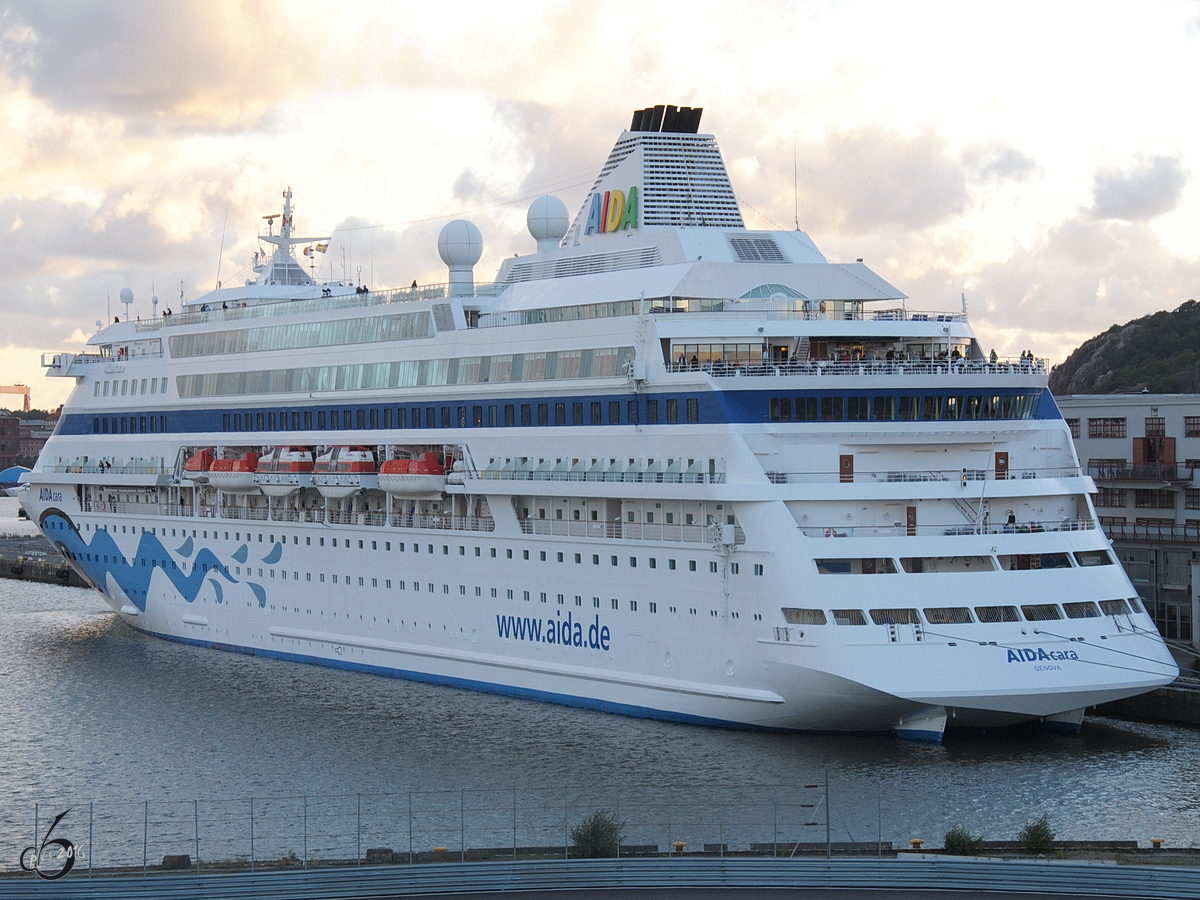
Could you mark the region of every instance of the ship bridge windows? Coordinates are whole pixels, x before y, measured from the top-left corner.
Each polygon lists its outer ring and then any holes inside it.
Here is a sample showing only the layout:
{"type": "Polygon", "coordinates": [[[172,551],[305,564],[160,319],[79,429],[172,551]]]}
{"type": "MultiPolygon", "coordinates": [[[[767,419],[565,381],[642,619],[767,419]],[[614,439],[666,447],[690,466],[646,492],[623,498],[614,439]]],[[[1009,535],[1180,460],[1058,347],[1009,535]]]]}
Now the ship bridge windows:
{"type": "Polygon", "coordinates": [[[782,608],[782,612],[786,621],[790,624],[803,625],[827,625],[826,613],[820,609],[794,608],[782,608]]]}
{"type": "Polygon", "coordinates": [[[1098,618],[1102,616],[1096,603],[1089,601],[1063,603],[1063,608],[1068,619],[1098,618]]]}
{"type": "Polygon", "coordinates": [[[969,609],[964,607],[958,608],[925,608],[923,612],[928,623],[932,625],[971,624],[973,620],[969,609]]]}
{"type": "Polygon", "coordinates": [[[1021,609],[1024,616],[1027,621],[1044,621],[1061,620],[1063,615],[1057,604],[1040,604],[1038,605],[1023,605],[1021,609]]]}
{"type": "Polygon", "coordinates": [[[1095,550],[1093,551],[1078,551],[1074,553],[1077,562],[1080,567],[1104,566],[1113,564],[1112,555],[1105,550],[1095,550]]]}
{"type": "Polygon", "coordinates": [[[866,626],[866,619],[863,613],[860,609],[833,609],[831,612],[834,618],[835,625],[844,626],[866,626]]]}
{"type": "Polygon", "coordinates": [[[1039,554],[1003,554],[998,557],[1002,569],[1009,571],[1066,568],[1071,568],[1070,556],[1066,553],[1043,553],[1039,554]]]}
{"type": "Polygon", "coordinates": [[[975,608],[975,613],[980,623],[994,624],[1008,622],[1020,622],[1020,616],[1015,606],[982,606],[975,608]]]}
{"type": "Polygon", "coordinates": [[[897,570],[894,560],[887,558],[844,558],[840,559],[814,559],[819,574],[895,574],[897,570]]]}
{"type": "Polygon", "coordinates": [[[900,563],[906,573],[952,573],[975,572],[995,572],[995,564],[992,556],[946,556],[944,557],[923,557],[901,558],[900,563]]]}
{"type": "Polygon", "coordinates": [[[893,608],[887,609],[873,609],[869,611],[872,621],[877,625],[900,625],[907,624],[918,625],[922,624],[917,609],[893,608]]]}

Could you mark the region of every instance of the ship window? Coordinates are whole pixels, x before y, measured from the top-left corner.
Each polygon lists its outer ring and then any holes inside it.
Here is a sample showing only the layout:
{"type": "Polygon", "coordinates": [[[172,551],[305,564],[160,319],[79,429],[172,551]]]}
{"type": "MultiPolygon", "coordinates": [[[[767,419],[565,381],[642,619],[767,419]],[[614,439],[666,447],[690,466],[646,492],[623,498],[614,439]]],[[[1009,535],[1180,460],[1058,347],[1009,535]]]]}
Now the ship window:
{"type": "MultiPolygon", "coordinates": [[[[318,429],[325,429],[326,425],[326,412],[320,409],[317,413],[317,425],[318,429]]],[[[236,423],[236,416],[235,421],[236,423]]]]}
{"type": "Polygon", "coordinates": [[[544,403],[540,403],[538,406],[538,426],[547,426],[549,423],[549,413],[548,404],[544,403]]]}
{"type": "Polygon", "coordinates": [[[162,376],[160,383],[160,393],[166,394],[167,390],[167,376],[162,376]]]}
{"type": "Polygon", "coordinates": [[[979,622],[991,624],[1006,622],[1017,622],[1021,620],[1016,607],[1011,606],[981,606],[974,609],[979,622]]]}
{"type": "Polygon", "coordinates": [[[629,400],[627,403],[627,424],[637,424],[638,420],[638,402],[635,400],[629,400]]]}
{"type": "Polygon", "coordinates": [[[100,433],[100,418],[93,418],[93,433],[100,433]]]}
{"type": "Polygon", "coordinates": [[[648,424],[657,424],[659,421],[659,401],[656,399],[647,399],[647,413],[646,420],[648,424]]]}
{"type": "Polygon", "coordinates": [[[1128,615],[1130,611],[1125,601],[1121,599],[1113,600],[1100,601],[1100,606],[1105,615],[1128,615]]]}
{"type": "Polygon", "coordinates": [[[223,416],[223,430],[227,432],[231,430],[231,418],[230,414],[226,413],[223,416]]]}
{"type": "Polygon", "coordinates": [[[441,409],[441,427],[446,428],[452,427],[451,426],[450,406],[443,406],[441,409]]]}
{"type": "Polygon", "coordinates": [[[840,397],[820,397],[821,421],[842,421],[844,418],[844,398],[840,397]]]}
{"type": "Polygon", "coordinates": [[[260,412],[256,414],[256,420],[257,430],[260,431],[266,430],[264,428],[264,414],[260,412]]]}
{"type": "Polygon", "coordinates": [[[396,408],[395,427],[399,429],[407,428],[407,409],[403,407],[396,408]]]}
{"type": "Polygon", "coordinates": [[[919,397],[903,396],[898,398],[897,411],[896,420],[907,421],[917,420],[919,411],[919,397]]]}
{"type": "Polygon", "coordinates": [[[611,607],[615,610],[619,608],[619,601],[615,598],[611,598],[611,607]]]}
{"type": "Polygon", "coordinates": [[[515,424],[515,406],[511,404],[506,404],[504,410],[505,427],[513,427],[515,424]]]}
{"type": "Polygon", "coordinates": [[[1086,601],[1081,602],[1070,602],[1062,605],[1068,619],[1097,618],[1101,616],[1099,609],[1094,602],[1086,601]]]}
{"type": "Polygon", "coordinates": [[[867,421],[869,417],[870,402],[870,398],[852,396],[847,398],[847,420],[854,421],[867,421]]]}
{"type": "MultiPolygon", "coordinates": [[[[365,411],[362,409],[358,409],[356,417],[355,426],[358,429],[363,429],[365,426],[365,411]]],[[[345,423],[347,428],[351,428],[351,419],[350,410],[345,410],[345,423]]]]}
{"type": "Polygon", "coordinates": [[[893,574],[897,572],[894,561],[890,558],[845,558],[841,559],[818,559],[814,561],[820,574],[893,574]]]}
{"type": "Polygon", "coordinates": [[[1067,568],[1071,567],[1069,555],[1065,553],[1046,553],[1044,554],[1022,554],[1000,555],[999,560],[1002,569],[1010,571],[1017,570],[1067,568]]]}
{"type": "Polygon", "coordinates": [[[462,428],[466,428],[468,423],[467,414],[467,406],[458,406],[456,410],[457,427],[462,428]]]}
{"type": "MultiPolygon", "coordinates": [[[[379,413],[378,409],[371,409],[369,412],[369,427],[373,429],[379,428],[379,413]]],[[[386,411],[390,413],[390,410],[386,411]]]]}
{"type": "MultiPolygon", "coordinates": [[[[267,430],[273,431],[276,430],[276,414],[272,412],[267,414],[268,424],[267,430]]],[[[260,421],[263,414],[259,414],[260,421]]],[[[260,429],[262,427],[260,423],[260,429]]]]}
{"type": "Polygon", "coordinates": [[[146,433],[147,429],[146,417],[142,415],[139,419],[139,431],[142,433],[146,433]]]}
{"type": "Polygon", "coordinates": [[[948,420],[957,420],[961,418],[964,404],[962,396],[948,396],[945,400],[943,415],[943,419],[948,420]]]}
{"type": "Polygon", "coordinates": [[[584,404],[581,402],[574,402],[572,405],[572,417],[574,425],[584,425],[584,404]]]}
{"type": "Polygon", "coordinates": [[[121,395],[126,397],[128,388],[128,380],[122,380],[121,387],[121,395]]]}
{"type": "Polygon", "coordinates": [[[675,398],[667,398],[666,403],[666,421],[671,424],[678,423],[678,400],[675,398]]]}
{"type": "Polygon", "coordinates": [[[334,409],[329,411],[329,426],[331,430],[339,430],[339,425],[340,415],[338,410],[334,409]]]}
{"type": "Polygon", "coordinates": [[[1063,615],[1056,604],[1042,604],[1040,605],[1023,605],[1021,609],[1027,621],[1045,621],[1062,619],[1063,615]]]}
{"type": "Polygon", "coordinates": [[[150,392],[152,395],[157,393],[158,381],[159,379],[155,378],[150,380],[150,392]]]}
{"type": "Polygon", "coordinates": [[[862,611],[858,609],[833,609],[831,612],[833,616],[835,624],[845,626],[866,626],[866,620],[862,611]]]}
{"type": "MultiPolygon", "coordinates": [[[[594,425],[598,425],[602,424],[602,403],[597,401],[590,404],[590,424],[594,425]]],[[[618,405],[618,415],[619,413],[619,403],[618,405]]]]}
{"type": "Polygon", "coordinates": [[[921,418],[926,421],[936,421],[942,419],[942,410],[943,398],[940,396],[925,396],[923,400],[921,418]]]}
{"type": "Polygon", "coordinates": [[[991,556],[959,556],[947,557],[901,558],[901,565],[905,572],[912,573],[943,573],[986,572],[995,571],[995,566],[991,556]]]}
{"type": "Polygon", "coordinates": [[[620,424],[621,418],[620,413],[621,401],[609,401],[609,424],[620,424]]]}
{"type": "Polygon", "coordinates": [[[488,427],[497,427],[499,424],[499,407],[496,405],[488,405],[488,427]]]}
{"type": "Polygon", "coordinates": [[[786,621],[790,624],[803,625],[827,625],[827,619],[824,611],[819,609],[783,608],[782,612],[786,621]]]}
{"type": "Polygon", "coordinates": [[[962,624],[969,624],[973,622],[969,608],[925,608],[924,613],[926,620],[933,625],[962,624]]]}
{"type": "Polygon", "coordinates": [[[293,411],[291,414],[292,430],[300,430],[300,415],[299,411],[293,411]]]}
{"type": "Polygon", "coordinates": [[[687,398],[687,421],[690,423],[699,423],[699,403],[698,398],[687,398]]]}
{"type": "Polygon", "coordinates": [[[532,425],[532,408],[530,404],[521,404],[521,425],[527,427],[532,425]]]}
{"type": "Polygon", "coordinates": [[[1078,564],[1082,567],[1088,567],[1109,565],[1114,564],[1110,554],[1104,550],[1097,550],[1095,551],[1079,551],[1074,554],[1078,564]]]}
{"type": "Polygon", "coordinates": [[[559,402],[555,404],[555,424],[560,426],[566,424],[566,403],[559,402]]]}
{"type": "Polygon", "coordinates": [[[695,560],[690,560],[688,567],[689,571],[695,572],[697,569],[697,565],[695,560]]]}
{"type": "Polygon", "coordinates": [[[965,397],[965,405],[963,418],[969,420],[977,420],[981,418],[983,409],[983,396],[974,395],[965,397]]]}
{"type": "Polygon", "coordinates": [[[869,613],[875,625],[900,624],[922,624],[917,609],[893,608],[887,609],[870,609],[869,613]]]}

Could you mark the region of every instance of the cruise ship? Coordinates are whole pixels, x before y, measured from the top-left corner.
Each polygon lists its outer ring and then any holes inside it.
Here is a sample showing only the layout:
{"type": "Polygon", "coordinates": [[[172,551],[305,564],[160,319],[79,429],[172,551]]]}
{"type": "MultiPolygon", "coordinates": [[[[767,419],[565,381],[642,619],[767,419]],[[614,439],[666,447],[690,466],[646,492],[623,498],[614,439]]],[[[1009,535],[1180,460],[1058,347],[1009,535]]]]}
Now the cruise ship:
{"type": "Polygon", "coordinates": [[[134,629],[195,645],[673,721],[789,731],[893,731],[902,737],[940,741],[947,729],[1031,722],[1077,731],[1087,708],[1171,683],[1179,671],[1097,523],[1087,478],[1048,386],[1045,360],[984,353],[962,309],[925,311],[862,262],[830,262],[805,231],[748,229],[714,136],[700,131],[701,108],[656,106],[634,112],[573,220],[558,197],[538,197],[529,210],[530,253],[506,259],[490,284],[474,281],[484,237],[470,221],[452,220],[438,238],[447,282],[386,290],[317,279],[292,250],[323,240],[296,235],[290,188],[268,226],[252,280],[185,300],[176,314],[108,323],[83,352],[46,354],[47,376],[75,380],[55,433],[21,486],[21,503],[66,560],[134,629]]]}

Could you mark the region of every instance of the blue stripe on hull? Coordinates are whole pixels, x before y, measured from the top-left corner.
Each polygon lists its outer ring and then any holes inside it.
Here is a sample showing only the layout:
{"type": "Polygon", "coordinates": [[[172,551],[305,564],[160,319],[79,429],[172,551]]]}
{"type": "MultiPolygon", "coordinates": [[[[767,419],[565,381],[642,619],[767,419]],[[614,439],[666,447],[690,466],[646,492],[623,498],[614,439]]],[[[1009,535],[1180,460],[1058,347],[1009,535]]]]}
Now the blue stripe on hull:
{"type": "Polygon", "coordinates": [[[514,697],[641,718],[648,718],[697,725],[779,733],[800,733],[799,729],[776,728],[607,701],[591,698],[475,680],[372,665],[309,655],[202,640],[152,631],[131,625],[149,635],[194,646],[294,662],[311,664],[376,675],[514,697]]]}

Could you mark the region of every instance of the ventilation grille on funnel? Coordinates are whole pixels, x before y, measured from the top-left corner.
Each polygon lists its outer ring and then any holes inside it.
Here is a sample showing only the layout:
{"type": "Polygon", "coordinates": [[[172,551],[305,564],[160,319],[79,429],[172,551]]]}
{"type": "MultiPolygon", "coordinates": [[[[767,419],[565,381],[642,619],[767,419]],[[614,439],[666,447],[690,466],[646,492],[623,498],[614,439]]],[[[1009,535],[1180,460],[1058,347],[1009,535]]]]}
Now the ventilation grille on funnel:
{"type": "Polygon", "coordinates": [[[740,261],[755,262],[789,262],[773,239],[760,237],[730,237],[729,242],[737,257],[740,261]]]}
{"type": "Polygon", "coordinates": [[[662,265],[660,250],[653,246],[614,252],[538,260],[517,263],[511,269],[507,281],[513,283],[602,273],[662,265]]]}

